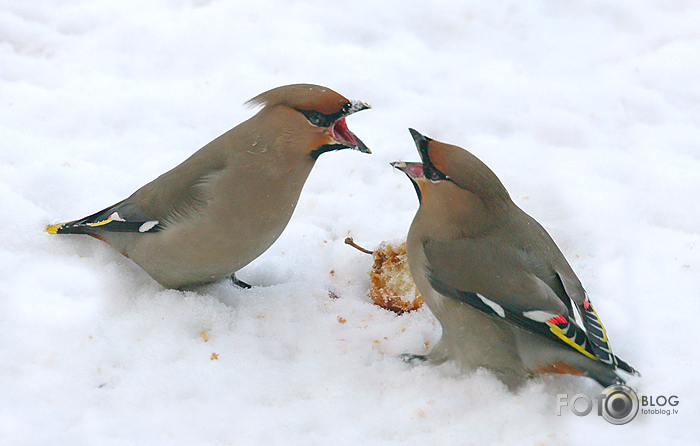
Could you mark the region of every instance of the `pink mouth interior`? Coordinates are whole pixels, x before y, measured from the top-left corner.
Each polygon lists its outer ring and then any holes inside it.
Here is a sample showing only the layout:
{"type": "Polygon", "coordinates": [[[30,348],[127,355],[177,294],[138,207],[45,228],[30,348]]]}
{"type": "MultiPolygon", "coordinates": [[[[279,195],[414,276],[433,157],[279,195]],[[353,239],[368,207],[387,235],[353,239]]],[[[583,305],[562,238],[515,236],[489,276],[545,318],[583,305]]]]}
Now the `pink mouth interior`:
{"type": "Polygon", "coordinates": [[[406,163],[406,170],[410,172],[413,176],[418,177],[422,177],[423,175],[423,164],[421,163],[406,163]]]}
{"type": "Polygon", "coordinates": [[[330,134],[332,138],[346,142],[356,146],[359,144],[355,136],[348,128],[346,123],[345,118],[339,118],[330,128],[330,134]]]}

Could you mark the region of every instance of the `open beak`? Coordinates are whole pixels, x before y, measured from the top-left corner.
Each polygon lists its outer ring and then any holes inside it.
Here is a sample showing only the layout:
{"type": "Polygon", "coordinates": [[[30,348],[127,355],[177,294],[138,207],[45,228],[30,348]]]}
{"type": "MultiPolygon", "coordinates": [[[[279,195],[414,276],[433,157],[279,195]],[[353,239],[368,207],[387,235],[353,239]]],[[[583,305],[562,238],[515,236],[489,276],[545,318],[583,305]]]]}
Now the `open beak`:
{"type": "Polygon", "coordinates": [[[422,199],[422,192],[421,187],[425,187],[428,183],[434,183],[445,180],[449,180],[449,178],[435,167],[430,160],[428,147],[431,139],[424,136],[412,128],[408,128],[411,134],[423,162],[406,162],[400,161],[392,162],[391,166],[405,173],[411,181],[414,187],[420,202],[422,199]]]}
{"type": "Polygon", "coordinates": [[[390,162],[391,166],[405,173],[410,179],[415,180],[423,177],[423,163],[419,162],[410,162],[396,161],[391,163],[390,162]]]}
{"type": "Polygon", "coordinates": [[[345,118],[350,115],[359,111],[371,108],[369,104],[355,100],[349,102],[338,119],[329,127],[329,134],[335,141],[344,146],[358,150],[363,153],[371,153],[370,149],[353,133],[348,128],[345,118]]]}
{"type": "Polygon", "coordinates": [[[420,202],[422,199],[421,185],[425,182],[425,177],[423,171],[423,163],[419,162],[410,162],[396,161],[391,163],[391,166],[405,173],[410,180],[414,188],[420,202]]]}
{"type": "Polygon", "coordinates": [[[430,166],[430,161],[428,155],[428,145],[431,139],[424,136],[412,128],[408,128],[414,140],[416,146],[423,162],[409,162],[397,161],[391,163],[392,167],[402,171],[413,181],[425,178],[425,173],[426,167],[430,166]]]}
{"type": "Polygon", "coordinates": [[[426,178],[433,182],[437,182],[447,180],[450,178],[444,173],[437,169],[430,159],[429,152],[429,143],[434,140],[421,134],[414,129],[408,128],[413,138],[422,161],[422,168],[421,177],[426,178]]]}

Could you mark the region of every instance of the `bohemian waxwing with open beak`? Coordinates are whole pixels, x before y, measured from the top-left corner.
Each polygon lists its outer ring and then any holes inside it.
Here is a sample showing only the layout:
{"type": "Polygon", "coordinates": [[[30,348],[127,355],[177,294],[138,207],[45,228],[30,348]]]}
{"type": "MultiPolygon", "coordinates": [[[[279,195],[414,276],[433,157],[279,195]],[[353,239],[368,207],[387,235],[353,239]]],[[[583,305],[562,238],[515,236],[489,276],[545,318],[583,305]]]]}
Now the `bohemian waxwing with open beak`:
{"type": "Polygon", "coordinates": [[[248,102],[263,107],[256,115],[210,142],[179,165],[139,189],[123,201],[82,219],[49,226],[46,231],[53,234],[86,234],[104,241],[139,265],[165,288],[181,288],[215,281],[228,276],[241,286],[248,286],[235,278],[234,273],[266,251],[280,235],[290,220],[305,182],[317,158],[325,152],[350,148],[366,153],[371,151],[347,127],[345,118],[352,113],[369,108],[366,103],[349,100],[330,89],[316,85],[298,84],[279,87],[259,95],[248,102]]]}
{"type": "Polygon", "coordinates": [[[625,382],[618,374],[620,370],[638,376],[634,369],[612,353],[605,330],[578,278],[548,233],[532,218],[514,204],[504,186],[490,169],[472,154],[458,147],[432,140],[410,128],[423,163],[394,162],[393,166],[403,171],[413,182],[421,204],[408,233],[407,252],[410,270],[418,290],[442,325],[443,332],[441,340],[427,358],[437,362],[452,358],[464,369],[489,368],[510,387],[520,385],[527,376],[538,373],[564,373],[590,376],[604,386],[625,382]]]}

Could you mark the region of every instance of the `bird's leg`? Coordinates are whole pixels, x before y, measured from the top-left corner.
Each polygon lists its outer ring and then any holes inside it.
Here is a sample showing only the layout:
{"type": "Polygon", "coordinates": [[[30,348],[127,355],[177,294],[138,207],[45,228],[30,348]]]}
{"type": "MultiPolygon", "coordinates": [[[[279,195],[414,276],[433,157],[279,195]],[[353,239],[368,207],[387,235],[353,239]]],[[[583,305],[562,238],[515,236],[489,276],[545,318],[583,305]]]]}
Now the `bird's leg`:
{"type": "Polygon", "coordinates": [[[247,289],[251,289],[251,285],[236,278],[235,273],[230,276],[230,278],[233,284],[241,288],[247,289]]]}
{"type": "Polygon", "coordinates": [[[426,355],[418,355],[405,353],[405,354],[398,355],[400,359],[409,364],[415,364],[415,363],[428,361],[428,356],[426,355]]]}

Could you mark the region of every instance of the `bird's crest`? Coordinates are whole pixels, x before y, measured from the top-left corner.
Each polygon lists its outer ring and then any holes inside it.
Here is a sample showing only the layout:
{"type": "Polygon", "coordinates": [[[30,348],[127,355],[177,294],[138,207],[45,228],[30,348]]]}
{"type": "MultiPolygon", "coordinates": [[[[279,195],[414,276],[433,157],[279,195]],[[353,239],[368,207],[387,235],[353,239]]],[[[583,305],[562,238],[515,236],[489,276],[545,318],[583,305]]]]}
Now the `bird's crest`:
{"type": "Polygon", "coordinates": [[[275,88],[260,94],[246,102],[246,105],[272,107],[279,105],[284,105],[297,110],[313,110],[328,115],[339,113],[350,101],[346,98],[331,89],[311,84],[294,84],[275,88]]]}

